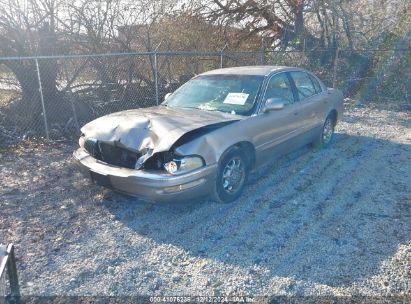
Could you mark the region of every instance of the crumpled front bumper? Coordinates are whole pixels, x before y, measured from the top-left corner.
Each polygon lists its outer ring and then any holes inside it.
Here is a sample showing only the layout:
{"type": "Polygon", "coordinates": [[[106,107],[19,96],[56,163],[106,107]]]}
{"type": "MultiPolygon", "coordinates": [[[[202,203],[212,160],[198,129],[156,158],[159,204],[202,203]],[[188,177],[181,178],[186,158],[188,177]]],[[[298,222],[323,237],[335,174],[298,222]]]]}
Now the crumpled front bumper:
{"type": "Polygon", "coordinates": [[[116,167],[93,158],[85,149],[79,147],[73,154],[83,173],[89,176],[95,183],[123,193],[153,201],[167,201],[186,200],[209,194],[212,191],[216,176],[217,169],[217,165],[206,166],[197,170],[182,175],[160,174],[157,172],[116,167]]]}

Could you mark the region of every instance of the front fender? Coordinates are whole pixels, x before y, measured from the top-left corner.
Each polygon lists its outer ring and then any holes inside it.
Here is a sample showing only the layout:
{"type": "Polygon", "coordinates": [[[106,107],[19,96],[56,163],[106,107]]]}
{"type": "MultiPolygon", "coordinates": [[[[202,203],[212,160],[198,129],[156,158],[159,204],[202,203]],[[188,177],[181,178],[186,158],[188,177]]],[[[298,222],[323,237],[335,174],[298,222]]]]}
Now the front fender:
{"type": "Polygon", "coordinates": [[[203,157],[207,165],[211,165],[217,163],[224,152],[232,146],[240,142],[250,141],[250,137],[246,131],[246,119],[226,126],[201,136],[191,141],[175,148],[175,152],[180,155],[199,155],[203,157]]]}

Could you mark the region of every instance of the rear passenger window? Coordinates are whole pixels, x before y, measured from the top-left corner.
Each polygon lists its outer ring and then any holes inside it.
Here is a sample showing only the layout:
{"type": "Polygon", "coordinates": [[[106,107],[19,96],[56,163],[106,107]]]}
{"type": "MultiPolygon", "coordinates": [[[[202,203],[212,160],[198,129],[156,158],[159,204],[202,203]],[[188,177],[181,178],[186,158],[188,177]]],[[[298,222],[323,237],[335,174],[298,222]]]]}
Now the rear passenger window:
{"type": "Polygon", "coordinates": [[[309,76],[313,84],[316,91],[316,93],[321,93],[322,91],[322,89],[317,79],[311,75],[309,73],[309,76]]]}
{"type": "Polygon", "coordinates": [[[312,82],[307,73],[303,72],[290,72],[291,76],[293,79],[295,83],[299,98],[299,100],[302,100],[307,98],[316,94],[316,90],[312,82]]]}

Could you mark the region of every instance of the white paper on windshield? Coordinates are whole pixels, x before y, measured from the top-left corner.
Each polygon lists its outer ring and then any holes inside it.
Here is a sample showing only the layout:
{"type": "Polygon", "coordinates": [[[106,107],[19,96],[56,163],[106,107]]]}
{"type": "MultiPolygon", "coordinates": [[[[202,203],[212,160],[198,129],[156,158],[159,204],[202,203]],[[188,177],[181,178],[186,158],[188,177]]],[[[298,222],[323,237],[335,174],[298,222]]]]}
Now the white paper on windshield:
{"type": "Polygon", "coordinates": [[[249,95],[250,94],[242,93],[228,93],[223,103],[227,104],[244,105],[249,95]]]}

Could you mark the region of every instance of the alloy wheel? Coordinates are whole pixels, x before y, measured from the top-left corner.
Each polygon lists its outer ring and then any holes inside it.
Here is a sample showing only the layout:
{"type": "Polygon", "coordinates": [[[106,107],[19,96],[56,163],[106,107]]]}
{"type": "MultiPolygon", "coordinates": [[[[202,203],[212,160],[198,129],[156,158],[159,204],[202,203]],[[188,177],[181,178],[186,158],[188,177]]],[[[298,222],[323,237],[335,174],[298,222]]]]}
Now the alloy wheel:
{"type": "Polygon", "coordinates": [[[229,160],[223,170],[222,179],[222,186],[225,191],[230,194],[233,194],[241,188],[243,184],[245,179],[246,173],[245,165],[241,158],[236,156],[229,160]]]}

